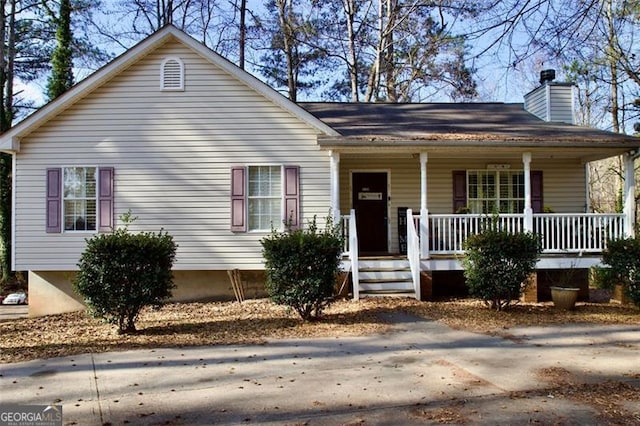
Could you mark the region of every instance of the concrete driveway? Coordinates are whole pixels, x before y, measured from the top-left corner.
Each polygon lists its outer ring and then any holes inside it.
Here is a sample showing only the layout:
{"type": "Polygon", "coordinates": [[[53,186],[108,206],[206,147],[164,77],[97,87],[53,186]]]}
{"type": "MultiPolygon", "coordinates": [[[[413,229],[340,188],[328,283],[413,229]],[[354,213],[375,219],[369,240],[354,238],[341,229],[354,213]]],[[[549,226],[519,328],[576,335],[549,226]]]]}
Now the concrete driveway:
{"type": "Polygon", "coordinates": [[[378,424],[382,425],[456,423],[485,424],[609,424],[619,417],[608,417],[602,402],[586,401],[562,390],[562,383],[575,389],[617,383],[618,395],[611,395],[611,401],[627,424],[640,424],[640,327],[571,325],[556,327],[509,329],[510,339],[457,331],[441,324],[393,314],[394,331],[386,334],[361,337],[273,340],[263,345],[170,348],[85,355],[0,365],[0,399],[3,404],[61,404],[64,423],[85,425],[134,424],[198,425],[203,424],[303,424],[307,425],[378,424]]]}
{"type": "Polygon", "coordinates": [[[28,305],[4,305],[0,304],[0,321],[5,320],[24,318],[28,317],[28,305]]]}

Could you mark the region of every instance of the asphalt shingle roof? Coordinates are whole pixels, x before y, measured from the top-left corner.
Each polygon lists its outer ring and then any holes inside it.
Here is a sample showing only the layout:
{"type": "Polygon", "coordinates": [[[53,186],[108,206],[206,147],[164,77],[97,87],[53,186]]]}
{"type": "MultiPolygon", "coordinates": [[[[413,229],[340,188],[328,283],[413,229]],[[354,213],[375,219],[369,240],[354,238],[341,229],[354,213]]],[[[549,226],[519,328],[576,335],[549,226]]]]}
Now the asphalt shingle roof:
{"type": "Polygon", "coordinates": [[[359,141],[379,142],[410,141],[502,141],[537,142],[562,145],[581,145],[585,143],[594,143],[620,147],[640,147],[640,139],[630,136],[562,123],[544,121],[524,110],[523,104],[507,103],[412,103],[408,104],[376,103],[307,103],[303,102],[298,104],[340,133],[342,137],[330,139],[355,143],[359,141]]]}

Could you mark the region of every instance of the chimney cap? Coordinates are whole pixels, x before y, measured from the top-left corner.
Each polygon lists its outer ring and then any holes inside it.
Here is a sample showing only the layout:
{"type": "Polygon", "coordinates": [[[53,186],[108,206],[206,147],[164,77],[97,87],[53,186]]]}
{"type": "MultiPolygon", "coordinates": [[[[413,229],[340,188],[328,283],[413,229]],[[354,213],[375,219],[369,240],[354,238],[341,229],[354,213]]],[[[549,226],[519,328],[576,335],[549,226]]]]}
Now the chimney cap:
{"type": "Polygon", "coordinates": [[[540,84],[544,84],[544,83],[553,81],[556,77],[554,69],[548,69],[540,71],[540,84]]]}

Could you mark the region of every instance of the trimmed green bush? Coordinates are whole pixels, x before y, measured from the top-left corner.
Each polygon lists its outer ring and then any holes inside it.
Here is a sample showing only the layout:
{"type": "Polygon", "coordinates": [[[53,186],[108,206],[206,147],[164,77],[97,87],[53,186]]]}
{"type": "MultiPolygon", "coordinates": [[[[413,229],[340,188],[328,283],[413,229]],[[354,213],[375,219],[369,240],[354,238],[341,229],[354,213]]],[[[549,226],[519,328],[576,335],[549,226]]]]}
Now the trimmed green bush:
{"type": "Polygon", "coordinates": [[[74,288],[84,299],[91,313],[95,316],[117,325],[119,334],[135,332],[135,322],[142,308],[146,306],[160,307],[172,295],[173,283],[172,266],[175,259],[177,246],[169,234],[161,231],[157,233],[146,232],[134,234],[123,228],[108,234],[99,234],[87,240],[87,246],[79,262],[79,271],[74,283],[74,288]]]}
{"type": "Polygon", "coordinates": [[[472,236],[467,239],[464,247],[466,251],[463,260],[464,274],[470,295],[482,300],[493,309],[500,310],[507,309],[514,300],[518,300],[524,291],[528,276],[534,271],[541,252],[541,244],[539,239],[536,235],[529,233],[512,233],[491,229],[472,236]]]}
{"type": "Polygon", "coordinates": [[[611,286],[618,283],[622,285],[626,294],[635,305],[640,307],[640,239],[636,237],[616,240],[609,240],[607,244],[607,248],[603,253],[603,263],[609,267],[605,268],[599,270],[599,275],[606,285],[611,286]]]}
{"type": "Polygon", "coordinates": [[[305,320],[317,319],[333,299],[336,278],[338,273],[343,244],[339,228],[329,218],[324,231],[318,231],[315,217],[306,229],[286,230],[282,232],[273,230],[269,236],[261,240],[266,271],[266,287],[272,301],[292,308],[305,320]]]}

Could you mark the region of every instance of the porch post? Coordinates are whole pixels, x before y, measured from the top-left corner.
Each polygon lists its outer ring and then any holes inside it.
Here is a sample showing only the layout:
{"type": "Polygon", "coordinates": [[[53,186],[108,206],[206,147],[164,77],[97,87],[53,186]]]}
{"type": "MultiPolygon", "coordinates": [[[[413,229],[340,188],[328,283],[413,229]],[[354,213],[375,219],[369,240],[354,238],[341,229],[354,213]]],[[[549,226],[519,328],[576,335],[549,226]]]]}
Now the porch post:
{"type": "Polygon", "coordinates": [[[532,156],[530,152],[526,152],[522,154],[522,159],[524,167],[524,189],[525,193],[524,206],[524,231],[531,232],[533,231],[533,215],[531,199],[531,189],[530,166],[532,156]]]}
{"type": "Polygon", "coordinates": [[[420,152],[420,165],[421,175],[420,173],[421,191],[420,218],[420,227],[419,231],[420,241],[420,258],[429,259],[429,236],[429,223],[427,203],[427,172],[428,152],[420,152]]]}
{"type": "Polygon", "coordinates": [[[330,203],[331,213],[333,216],[334,223],[338,223],[340,220],[340,203],[339,180],[339,173],[340,153],[332,151],[330,153],[331,156],[330,161],[330,203]]]}
{"type": "Polygon", "coordinates": [[[625,217],[625,236],[628,238],[636,236],[634,227],[635,223],[635,184],[634,161],[634,157],[628,153],[624,153],[624,206],[623,210],[625,217]]]}

